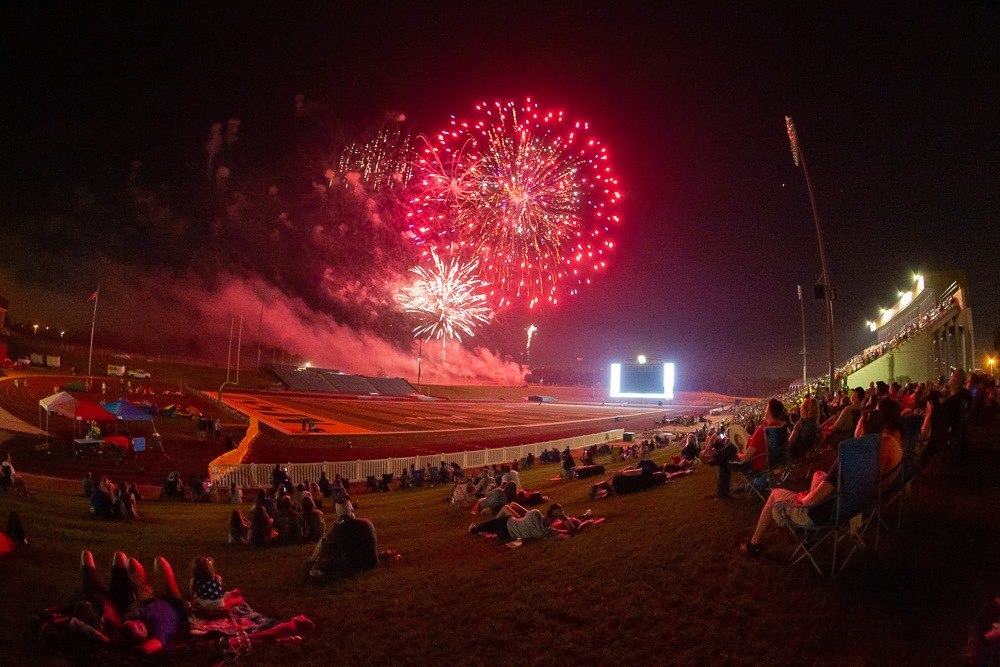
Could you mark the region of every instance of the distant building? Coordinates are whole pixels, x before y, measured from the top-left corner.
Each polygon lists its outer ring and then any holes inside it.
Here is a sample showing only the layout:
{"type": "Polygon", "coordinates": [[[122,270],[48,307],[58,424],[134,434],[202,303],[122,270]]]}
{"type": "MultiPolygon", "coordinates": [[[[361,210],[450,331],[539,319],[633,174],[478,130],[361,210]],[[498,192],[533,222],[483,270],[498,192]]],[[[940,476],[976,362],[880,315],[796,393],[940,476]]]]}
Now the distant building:
{"type": "Polygon", "coordinates": [[[948,373],[952,367],[971,371],[975,365],[973,325],[968,286],[964,272],[954,271],[915,276],[911,289],[900,293],[896,303],[880,312],[868,325],[875,337],[873,345],[847,362],[839,374],[847,377],[848,386],[864,386],[876,381],[926,381],[948,373]]]}

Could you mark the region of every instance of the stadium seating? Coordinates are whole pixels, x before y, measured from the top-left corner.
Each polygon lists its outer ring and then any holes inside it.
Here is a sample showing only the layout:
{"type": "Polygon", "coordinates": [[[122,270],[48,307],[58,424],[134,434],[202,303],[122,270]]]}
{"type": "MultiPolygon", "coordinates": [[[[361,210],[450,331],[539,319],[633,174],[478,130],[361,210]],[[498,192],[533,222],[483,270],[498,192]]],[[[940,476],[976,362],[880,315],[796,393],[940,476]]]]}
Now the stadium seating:
{"type": "Polygon", "coordinates": [[[268,366],[267,368],[290,390],[299,392],[322,393],[361,396],[379,396],[402,397],[419,393],[403,378],[369,378],[364,376],[344,374],[329,369],[307,368],[298,368],[287,366],[268,366]]]}

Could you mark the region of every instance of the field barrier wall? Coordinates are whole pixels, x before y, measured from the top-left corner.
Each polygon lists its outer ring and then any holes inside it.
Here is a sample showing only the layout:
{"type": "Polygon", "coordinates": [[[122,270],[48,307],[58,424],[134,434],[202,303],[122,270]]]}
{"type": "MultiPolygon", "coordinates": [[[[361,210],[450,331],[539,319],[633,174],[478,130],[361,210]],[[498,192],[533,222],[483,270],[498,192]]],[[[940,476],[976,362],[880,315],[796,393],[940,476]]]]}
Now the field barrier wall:
{"type": "MultiPolygon", "coordinates": [[[[396,475],[412,464],[417,468],[422,468],[427,464],[438,466],[442,460],[446,463],[458,463],[463,469],[478,468],[487,465],[507,463],[526,457],[530,453],[538,457],[543,450],[554,448],[561,451],[568,446],[571,450],[623,440],[624,428],[596,433],[524,445],[441,454],[396,458],[350,461],[313,463],[286,463],[281,465],[294,483],[318,480],[322,471],[331,479],[337,474],[354,482],[363,482],[370,476],[378,477],[391,472],[396,475]]],[[[248,464],[231,462],[238,458],[234,455],[242,450],[241,462],[252,439],[251,434],[256,437],[258,426],[257,419],[252,419],[250,429],[238,448],[223,455],[209,464],[209,474],[212,484],[227,486],[234,482],[241,487],[270,487],[273,463],[248,464]],[[223,461],[228,454],[233,456],[223,461]]]]}

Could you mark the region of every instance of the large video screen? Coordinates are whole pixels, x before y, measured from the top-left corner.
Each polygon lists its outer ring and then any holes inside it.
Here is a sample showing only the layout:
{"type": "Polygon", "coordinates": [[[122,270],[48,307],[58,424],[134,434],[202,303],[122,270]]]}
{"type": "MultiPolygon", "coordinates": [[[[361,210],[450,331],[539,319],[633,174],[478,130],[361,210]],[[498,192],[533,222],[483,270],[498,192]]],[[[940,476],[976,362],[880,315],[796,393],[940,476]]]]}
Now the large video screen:
{"type": "Polygon", "coordinates": [[[615,363],[611,365],[610,392],[610,397],[635,398],[650,398],[673,399],[674,395],[674,363],[657,364],[615,363]]]}

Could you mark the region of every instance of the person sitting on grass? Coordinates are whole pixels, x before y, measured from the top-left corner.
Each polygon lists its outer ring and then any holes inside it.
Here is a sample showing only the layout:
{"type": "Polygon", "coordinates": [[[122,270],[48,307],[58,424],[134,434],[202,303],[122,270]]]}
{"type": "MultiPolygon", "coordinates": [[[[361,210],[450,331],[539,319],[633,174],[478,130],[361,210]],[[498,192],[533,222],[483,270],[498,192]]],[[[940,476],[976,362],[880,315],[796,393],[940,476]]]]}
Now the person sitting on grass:
{"type": "Polygon", "coordinates": [[[501,480],[503,482],[513,482],[518,490],[522,488],[519,472],[507,464],[503,464],[503,474],[501,480]]]}
{"type": "Polygon", "coordinates": [[[218,611],[224,608],[223,599],[225,592],[222,586],[221,576],[216,573],[214,562],[212,558],[205,556],[200,556],[195,558],[192,564],[192,576],[189,586],[193,607],[198,610],[211,611],[218,611]]]}
{"type": "Polygon", "coordinates": [[[115,488],[115,497],[113,503],[113,514],[115,518],[119,518],[127,520],[133,520],[139,517],[134,498],[124,483],[120,483],[115,488]]]}
{"type": "Polygon", "coordinates": [[[490,492],[491,487],[495,485],[493,477],[488,468],[484,467],[481,471],[479,478],[476,484],[476,497],[483,498],[490,492]]]}
{"type": "Polygon", "coordinates": [[[275,520],[275,527],[277,531],[277,543],[283,545],[300,543],[301,539],[300,513],[294,509],[291,496],[286,495],[281,498],[279,503],[278,514],[275,520]]]}
{"type": "Polygon", "coordinates": [[[334,505],[339,502],[342,502],[350,494],[338,472],[330,486],[330,497],[334,505]]]}
{"type": "Polygon", "coordinates": [[[302,502],[302,511],[300,515],[300,532],[305,542],[318,542],[325,535],[325,518],[323,512],[316,507],[313,497],[305,496],[302,502]]]}
{"type": "MultiPolygon", "coordinates": [[[[761,543],[764,536],[773,525],[786,525],[807,527],[829,524],[835,510],[835,505],[831,497],[836,492],[838,479],[837,462],[825,473],[818,471],[813,475],[809,490],[796,493],[788,489],[778,488],[772,490],[760,514],[755,530],[749,541],[741,543],[740,549],[743,554],[751,558],[759,556],[763,550],[761,543]],[[790,508],[774,508],[775,503],[792,503],[790,508]]],[[[883,417],[878,411],[866,411],[859,422],[856,432],[858,436],[883,432],[885,421],[883,417]]]]}
{"type": "Polygon", "coordinates": [[[314,508],[322,510],[323,495],[317,482],[310,482],[308,491],[306,494],[313,500],[314,508]]]}
{"type": "Polygon", "coordinates": [[[785,412],[783,403],[778,398],[772,398],[767,403],[764,413],[764,423],[755,429],[743,454],[739,454],[735,445],[731,443],[727,444],[710,459],[709,463],[719,467],[719,471],[716,496],[720,499],[728,499],[730,495],[731,474],[735,470],[742,469],[746,471],[763,472],[767,462],[765,429],[771,427],[783,427],[785,412]]]}
{"type": "Polygon", "coordinates": [[[574,470],[576,466],[576,463],[570,451],[569,447],[566,447],[561,456],[561,469],[560,474],[563,479],[572,479],[574,476],[574,470]]]}
{"type": "Polygon", "coordinates": [[[132,496],[135,503],[137,503],[143,500],[143,497],[136,485],[135,482],[131,482],[128,487],[128,491],[132,496]]]}
{"type": "Polygon", "coordinates": [[[493,487],[485,497],[478,501],[475,510],[477,512],[490,512],[495,513],[499,512],[502,507],[515,500],[517,490],[514,482],[508,482],[500,486],[493,487]]]}
{"type": "Polygon", "coordinates": [[[260,488],[254,502],[255,507],[259,506],[264,508],[268,517],[273,519],[277,514],[277,508],[274,499],[270,497],[265,489],[260,488]]]}
{"type": "Polygon", "coordinates": [[[242,490],[238,487],[236,482],[232,482],[230,485],[229,494],[229,500],[228,498],[230,504],[240,505],[243,501],[242,490]]]}
{"type": "Polygon", "coordinates": [[[163,484],[161,495],[161,498],[174,499],[183,499],[183,489],[181,485],[179,472],[173,470],[167,477],[163,484]]]}
{"type": "Polygon", "coordinates": [[[242,514],[239,509],[233,509],[229,524],[229,528],[228,543],[235,545],[245,545],[250,542],[251,530],[251,523],[242,514]]]}
{"type": "Polygon", "coordinates": [[[15,493],[22,495],[27,496],[28,492],[26,484],[24,480],[15,470],[12,464],[12,458],[10,453],[8,453],[2,463],[2,473],[0,473],[0,480],[4,491],[9,488],[13,489],[15,493]]]}
{"type": "Polygon", "coordinates": [[[378,563],[377,536],[373,525],[369,520],[355,517],[350,501],[346,499],[336,505],[337,520],[327,535],[317,543],[310,560],[313,565],[309,576],[317,577],[329,572],[345,575],[352,574],[377,567],[378,563]]]}
{"type": "MultiPolygon", "coordinates": [[[[684,446],[682,448],[680,454],[684,459],[691,461],[697,460],[701,452],[698,442],[698,437],[693,431],[687,435],[684,446]]],[[[716,430],[712,429],[709,437],[714,437],[716,430]]]]}
{"type": "Polygon", "coordinates": [[[108,481],[104,476],[100,476],[95,487],[90,499],[91,503],[90,508],[90,513],[94,516],[100,518],[111,518],[113,510],[114,500],[108,489],[108,481]]]}
{"type": "Polygon", "coordinates": [[[324,498],[330,498],[331,485],[330,481],[325,471],[321,471],[320,476],[318,481],[318,485],[321,493],[324,498]]]}
{"type": "Polygon", "coordinates": [[[250,543],[259,546],[265,546],[270,544],[277,536],[277,532],[272,529],[273,520],[268,514],[267,510],[261,505],[255,505],[251,513],[250,530],[250,543]]]}
{"type": "Polygon", "coordinates": [[[566,523],[564,529],[555,528],[553,524],[557,521],[568,518],[560,504],[552,503],[544,517],[538,509],[528,510],[516,503],[511,503],[501,508],[496,518],[478,524],[472,523],[469,528],[470,534],[490,533],[496,535],[497,539],[504,543],[513,542],[517,540],[541,539],[549,537],[569,537],[575,529],[571,522],[566,523]]]}

